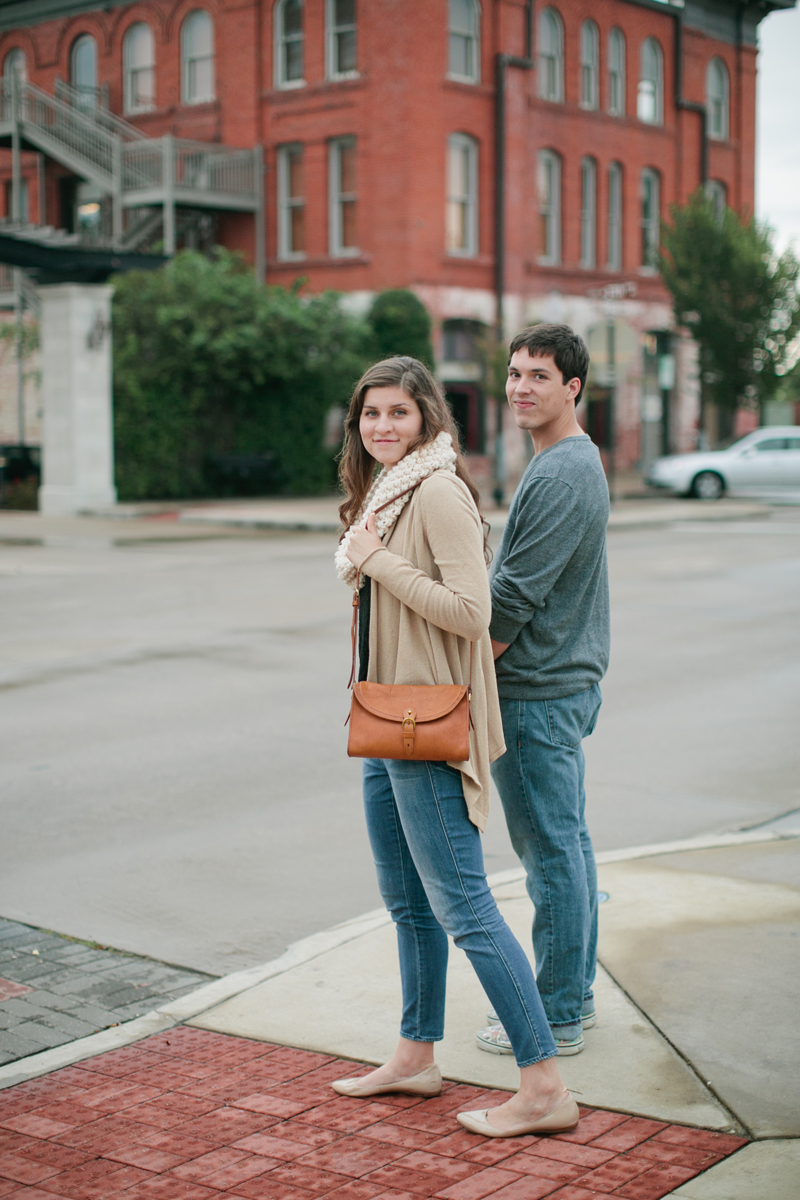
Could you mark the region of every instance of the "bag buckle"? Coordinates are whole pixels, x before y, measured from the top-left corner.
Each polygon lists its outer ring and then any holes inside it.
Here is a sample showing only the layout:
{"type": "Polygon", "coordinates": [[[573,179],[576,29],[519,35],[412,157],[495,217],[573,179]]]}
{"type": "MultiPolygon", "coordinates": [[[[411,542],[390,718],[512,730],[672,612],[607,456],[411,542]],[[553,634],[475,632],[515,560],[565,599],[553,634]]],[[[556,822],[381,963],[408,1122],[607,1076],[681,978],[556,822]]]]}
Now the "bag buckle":
{"type": "Polygon", "coordinates": [[[412,754],[414,750],[415,733],[416,723],[412,709],[407,710],[402,722],[402,732],[404,749],[407,754],[412,754]]]}

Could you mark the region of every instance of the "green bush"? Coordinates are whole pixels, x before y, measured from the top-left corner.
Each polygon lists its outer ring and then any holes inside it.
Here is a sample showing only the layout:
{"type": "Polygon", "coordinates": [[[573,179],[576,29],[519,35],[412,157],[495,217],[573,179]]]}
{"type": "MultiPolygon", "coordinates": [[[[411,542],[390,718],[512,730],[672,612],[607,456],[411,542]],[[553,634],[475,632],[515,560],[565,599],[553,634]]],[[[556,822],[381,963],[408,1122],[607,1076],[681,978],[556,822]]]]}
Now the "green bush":
{"type": "Polygon", "coordinates": [[[424,305],[413,292],[405,289],[389,289],[378,294],[369,311],[367,320],[372,332],[372,348],[375,361],[397,355],[406,355],[419,359],[433,370],[434,357],[431,339],[431,319],[424,305]]]}
{"type": "Polygon", "coordinates": [[[332,292],[308,299],[293,291],[261,285],[241,258],[219,249],[213,259],[185,251],[157,272],[130,272],[117,280],[113,311],[116,483],[121,500],[200,497],[217,491],[212,460],[221,455],[271,455],[276,463],[275,490],[297,494],[323,491],[335,482],[333,451],[324,445],[325,418],[331,407],[345,403],[367,360],[367,331],[363,323],[345,314],[332,292]]]}

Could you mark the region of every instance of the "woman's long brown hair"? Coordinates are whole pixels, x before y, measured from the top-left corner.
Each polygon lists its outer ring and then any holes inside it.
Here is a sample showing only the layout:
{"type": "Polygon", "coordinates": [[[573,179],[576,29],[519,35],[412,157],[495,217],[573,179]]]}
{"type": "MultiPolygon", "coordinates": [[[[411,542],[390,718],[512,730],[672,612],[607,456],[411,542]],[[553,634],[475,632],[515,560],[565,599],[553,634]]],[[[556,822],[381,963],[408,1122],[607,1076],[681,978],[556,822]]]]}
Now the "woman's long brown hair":
{"type": "Polygon", "coordinates": [[[374,478],[376,461],[365,449],[360,433],[359,424],[367,391],[371,388],[397,387],[418,404],[422,415],[421,435],[408,446],[410,452],[434,440],[441,431],[449,432],[456,455],[455,473],[466,485],[477,507],[485,532],[485,547],[489,528],[480,513],[480,498],[460,450],[458,430],[449,406],[440,388],[424,364],[412,357],[400,356],[381,361],[369,368],[360,379],[354,390],[345,422],[343,446],[339,462],[339,477],[346,496],[338,511],[345,531],[358,517],[374,478]]]}

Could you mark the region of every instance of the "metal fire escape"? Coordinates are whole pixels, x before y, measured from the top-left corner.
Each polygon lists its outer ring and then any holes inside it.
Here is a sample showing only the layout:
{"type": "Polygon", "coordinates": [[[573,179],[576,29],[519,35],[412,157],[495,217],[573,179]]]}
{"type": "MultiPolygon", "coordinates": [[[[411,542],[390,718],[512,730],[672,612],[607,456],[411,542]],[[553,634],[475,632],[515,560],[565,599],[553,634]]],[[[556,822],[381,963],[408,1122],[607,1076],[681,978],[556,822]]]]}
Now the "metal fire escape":
{"type": "MultiPolygon", "coordinates": [[[[159,241],[166,256],[176,253],[178,217],[217,211],[251,212],[254,217],[256,273],[263,280],[265,265],[263,159],[262,148],[244,149],[177,138],[168,134],[154,139],[106,109],[100,96],[91,96],[60,81],[53,96],[12,72],[0,81],[0,147],[11,148],[12,170],[9,216],[0,225],[2,232],[20,239],[56,246],[85,243],[122,251],[135,251],[159,241]],[[91,235],[58,229],[44,223],[41,197],[44,190],[44,157],[53,160],[90,185],[104,200],[101,222],[91,235]],[[23,221],[21,154],[25,150],[39,153],[40,223],[23,221]]],[[[20,445],[25,442],[22,328],[24,311],[38,311],[37,291],[20,267],[0,266],[0,309],[13,309],[16,316],[17,383],[20,445]]]]}
{"type": "MultiPolygon", "coordinates": [[[[168,134],[153,139],[65,84],[60,82],[55,97],[11,72],[0,87],[0,145],[12,149],[12,221],[19,224],[21,187],[20,152],[32,149],[61,164],[77,177],[94,185],[110,202],[110,227],[102,234],[105,245],[130,251],[139,247],[161,226],[164,254],[174,254],[176,247],[176,211],[183,209],[253,212],[255,225],[256,271],[264,278],[263,161],[261,146],[251,150],[177,138],[168,134]]],[[[27,236],[36,237],[33,227],[27,236]]]]}

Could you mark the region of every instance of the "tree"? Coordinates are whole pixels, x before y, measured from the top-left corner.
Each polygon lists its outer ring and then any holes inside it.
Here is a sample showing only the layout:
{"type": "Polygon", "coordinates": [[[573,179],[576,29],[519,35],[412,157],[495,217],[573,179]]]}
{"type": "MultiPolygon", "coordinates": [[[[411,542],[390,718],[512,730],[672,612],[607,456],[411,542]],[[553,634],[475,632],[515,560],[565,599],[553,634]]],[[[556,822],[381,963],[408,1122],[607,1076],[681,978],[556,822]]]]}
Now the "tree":
{"type": "Polygon", "coordinates": [[[398,355],[405,355],[417,358],[433,369],[434,357],[431,339],[431,319],[424,305],[413,292],[406,289],[389,289],[378,294],[371,307],[367,320],[372,332],[372,349],[377,360],[398,355]]]}
{"type": "Polygon", "coordinates": [[[700,349],[702,403],[731,413],[739,406],[762,409],[778,388],[792,342],[800,328],[800,302],[797,289],[799,266],[791,250],[775,254],[772,231],[752,218],[742,219],[728,207],[721,218],[712,200],[700,190],[684,205],[671,207],[672,222],[662,228],[661,275],[672,296],[676,322],[689,329],[700,349]]]}
{"type": "Polygon", "coordinates": [[[274,490],[296,493],[326,490],[336,479],[332,448],[324,446],[326,415],[332,407],[345,403],[367,360],[365,323],[345,314],[334,293],[302,299],[296,291],[261,285],[241,258],[219,249],[213,259],[185,251],[159,271],[127,273],[117,281],[113,307],[115,438],[118,493],[125,499],[172,498],[208,495],[217,490],[211,467],[223,455],[269,455],[275,463],[274,490]]]}

